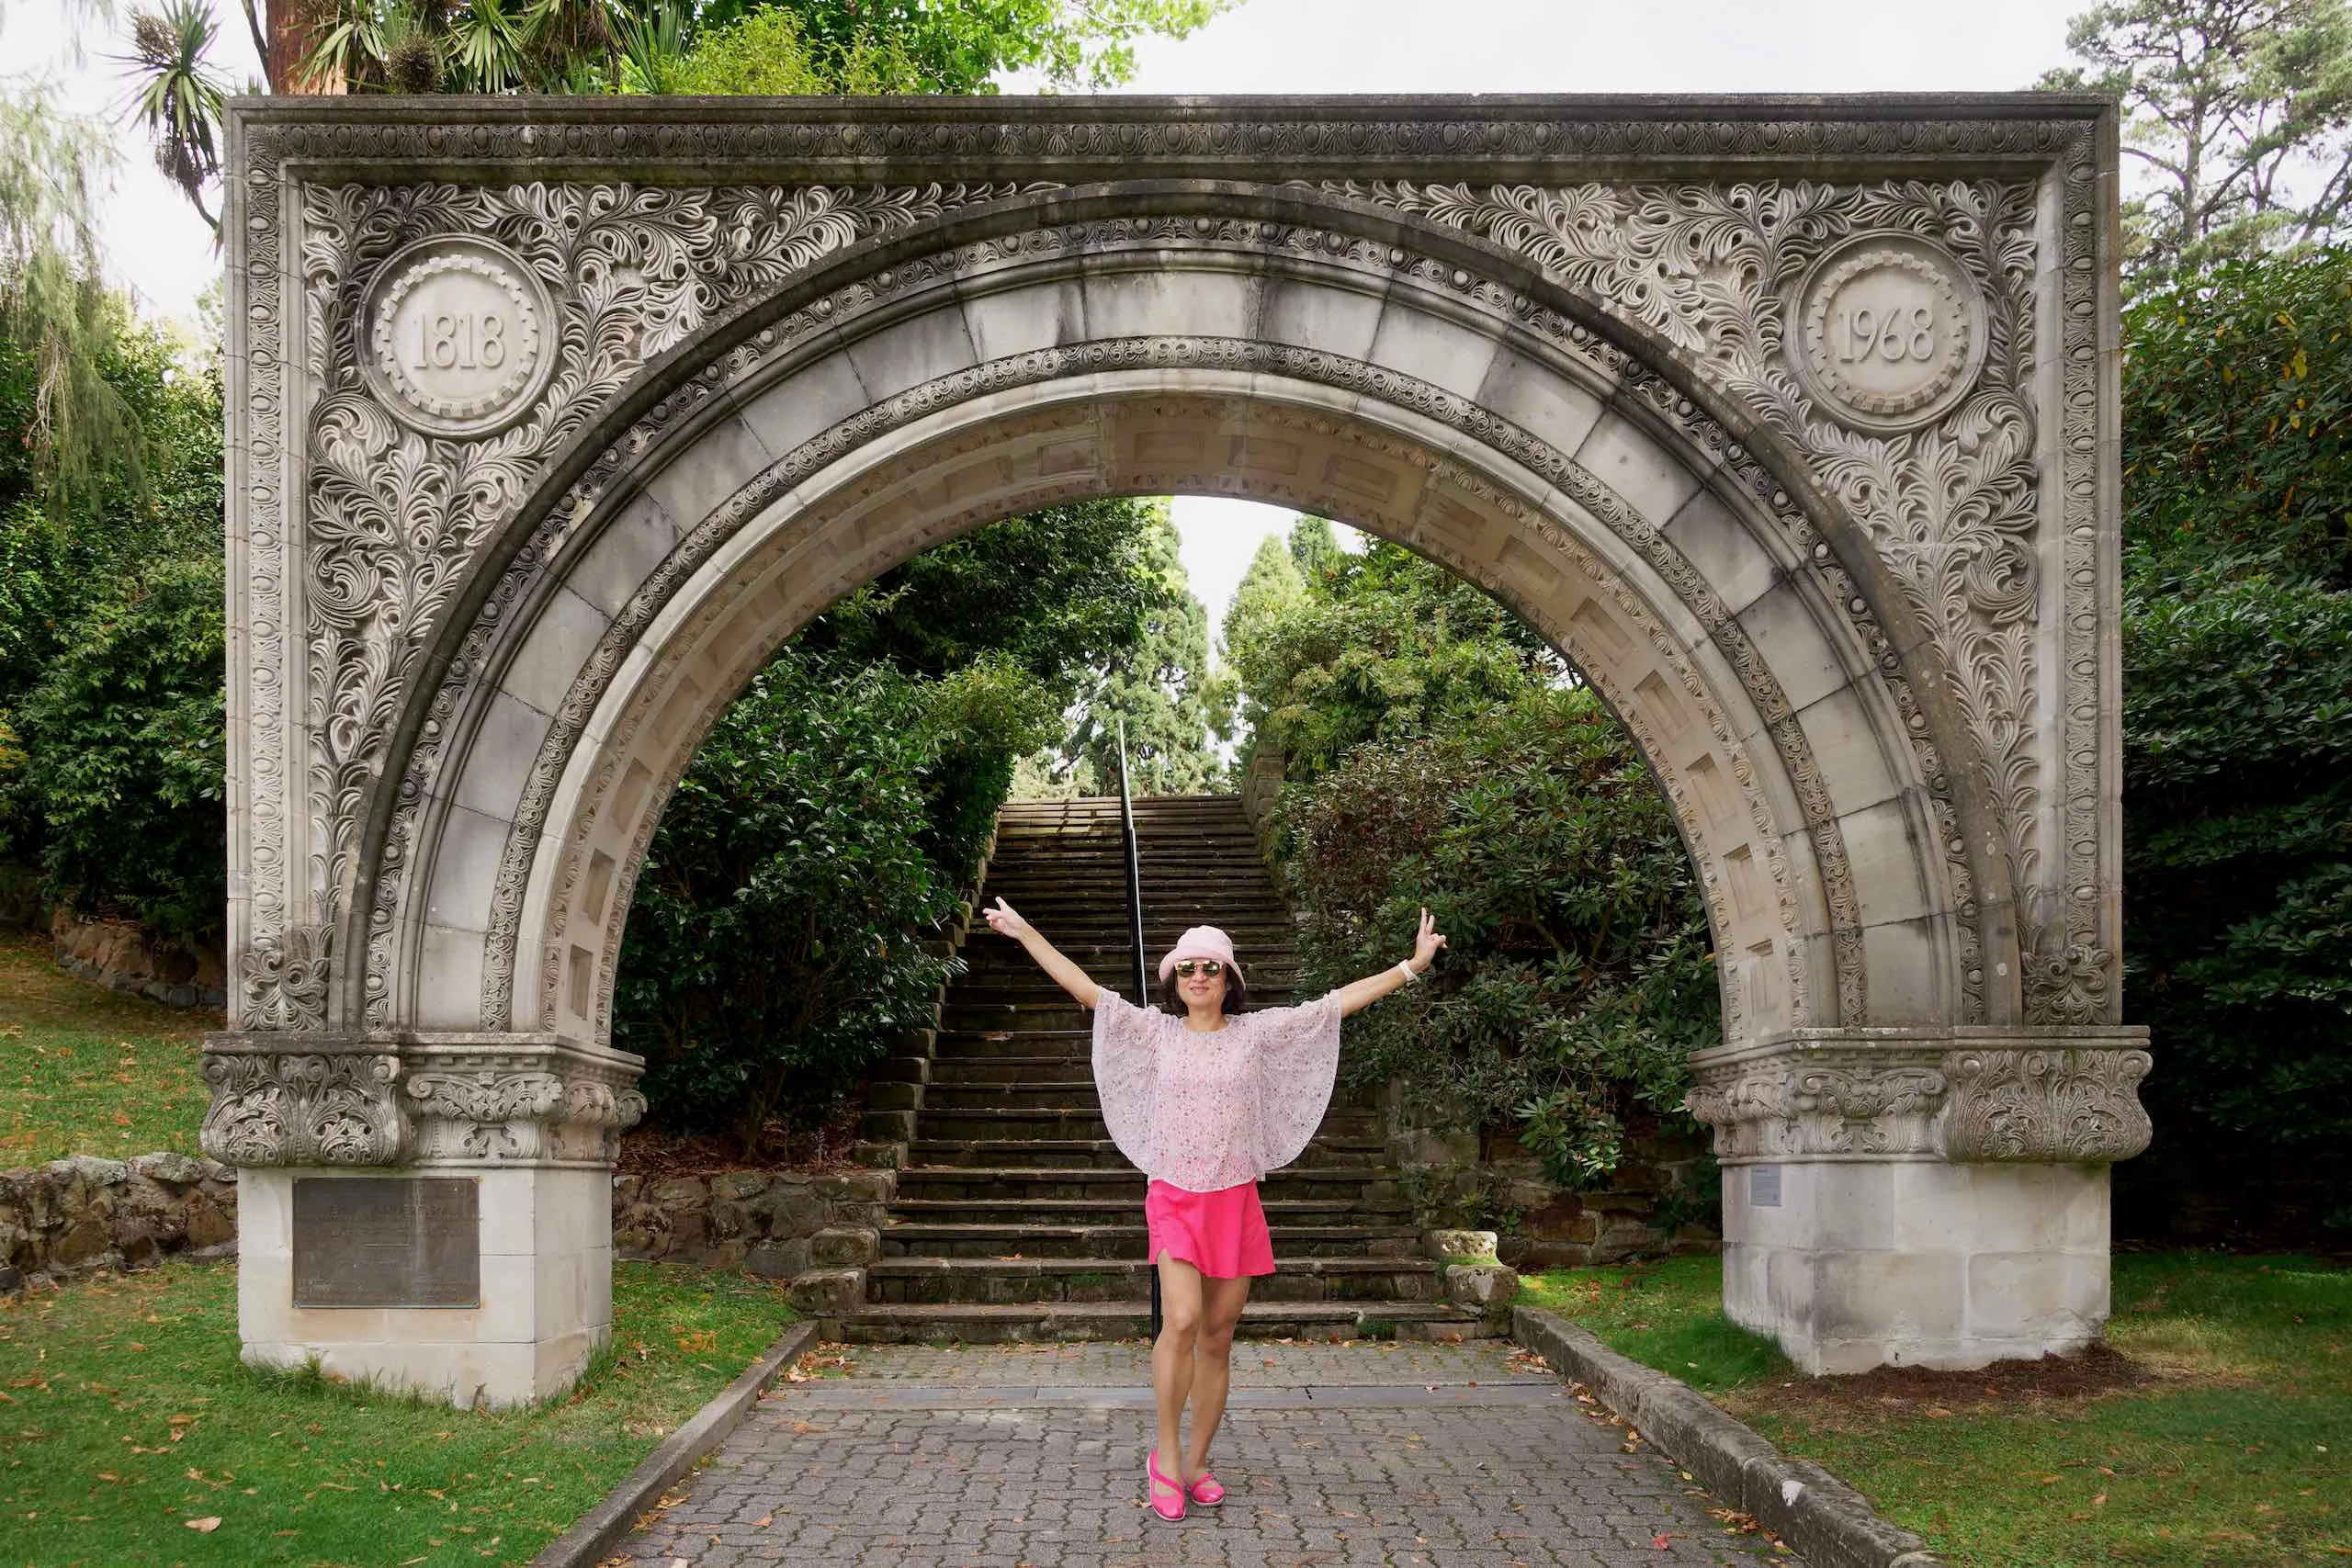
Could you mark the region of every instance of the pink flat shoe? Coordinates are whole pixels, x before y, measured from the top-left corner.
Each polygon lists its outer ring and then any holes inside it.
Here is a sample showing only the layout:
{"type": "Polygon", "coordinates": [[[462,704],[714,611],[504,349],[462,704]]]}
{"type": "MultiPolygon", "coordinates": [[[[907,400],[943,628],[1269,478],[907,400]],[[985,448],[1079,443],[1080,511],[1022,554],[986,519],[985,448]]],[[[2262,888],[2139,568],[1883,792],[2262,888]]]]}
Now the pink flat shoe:
{"type": "Polygon", "coordinates": [[[1205,1472],[1187,1491],[1191,1502],[1205,1507],[1216,1507],[1225,1500],[1226,1491],[1211,1473],[1205,1472]]]}
{"type": "Polygon", "coordinates": [[[1181,1522],[1185,1516],[1185,1489],[1158,1471],[1155,1450],[1148,1454],[1147,1466],[1148,1490],[1152,1512],[1162,1520],[1169,1522],[1181,1522]],[[1173,1495],[1172,1502],[1164,1504],[1160,1498],[1163,1486],[1173,1495]]]}

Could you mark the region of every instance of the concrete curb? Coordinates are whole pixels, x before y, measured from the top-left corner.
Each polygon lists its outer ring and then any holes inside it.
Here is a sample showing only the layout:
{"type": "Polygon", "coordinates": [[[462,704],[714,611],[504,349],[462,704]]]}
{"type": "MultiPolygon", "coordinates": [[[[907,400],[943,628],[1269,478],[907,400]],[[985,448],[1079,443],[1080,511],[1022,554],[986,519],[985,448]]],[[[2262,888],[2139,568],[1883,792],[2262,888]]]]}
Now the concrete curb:
{"type": "Polygon", "coordinates": [[[760,1397],[816,1337],[818,1325],[813,1320],[795,1323],[736,1379],[667,1438],[621,1483],[558,1539],[530,1561],[529,1568],[594,1568],[645,1510],[656,1504],[667,1488],[706,1457],[742,1422],[760,1397]]]}
{"type": "Polygon", "coordinates": [[[1786,1541],[1811,1568],[1943,1568],[1944,1560],[1930,1551],[1923,1539],[1878,1517],[1860,1494],[1820,1466],[1790,1456],[1679,1381],[1611,1350],[1587,1330],[1545,1310],[1519,1305],[1512,1310],[1512,1339],[1543,1355],[1563,1374],[1582,1384],[1727,1505],[1744,1510],[1786,1541]]]}

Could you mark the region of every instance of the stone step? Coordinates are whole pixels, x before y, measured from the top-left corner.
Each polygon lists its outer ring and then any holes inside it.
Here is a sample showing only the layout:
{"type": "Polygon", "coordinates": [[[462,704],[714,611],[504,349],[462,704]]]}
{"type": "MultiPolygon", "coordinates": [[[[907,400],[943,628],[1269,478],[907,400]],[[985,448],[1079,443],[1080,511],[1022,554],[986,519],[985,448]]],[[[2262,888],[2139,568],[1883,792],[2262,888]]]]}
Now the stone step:
{"type": "MultiPolygon", "coordinates": [[[[869,1305],[837,1320],[842,1339],[856,1343],[989,1343],[1139,1338],[1149,1333],[1148,1303],[869,1305]]],[[[1244,1303],[1236,1336],[1245,1339],[1474,1338],[1498,1336],[1476,1310],[1434,1302],[1275,1302],[1253,1300],[1244,1303]]]]}
{"type": "Polygon", "coordinates": [[[1089,1109],[1100,1111],[1098,1092],[1092,1078],[1066,1078],[1057,1075],[996,1081],[963,1082],[935,1078],[925,1088],[922,1105],[924,1111],[977,1107],[1000,1107],[1030,1110],[1089,1109]]]}
{"type": "MultiPolygon", "coordinates": [[[[1101,863],[1030,863],[991,870],[982,889],[982,908],[1001,896],[1025,910],[1026,901],[1044,907],[1080,905],[1125,908],[1126,901],[1125,856],[1101,863]]],[[[1263,874],[1242,876],[1206,853],[1196,859],[1147,861],[1140,865],[1147,918],[1159,908],[1192,907],[1212,902],[1244,904],[1260,913],[1279,899],[1263,874]]]]}
{"type": "Polygon", "coordinates": [[[935,1048],[942,1064],[953,1060],[1004,1059],[1087,1061],[1091,1056],[1091,1028],[1080,1027],[1055,1029],[944,1029],[938,1033],[935,1048]]]}
{"type": "MultiPolygon", "coordinates": [[[[1019,1224],[1084,1226],[1141,1222],[1142,1186],[1138,1182],[1132,1196],[1076,1197],[893,1198],[888,1212],[894,1220],[939,1224],[1019,1224]]],[[[1401,1195],[1369,1201],[1346,1192],[1317,1197],[1268,1197],[1261,1200],[1271,1226],[1340,1227],[1357,1225],[1408,1226],[1413,1217],[1409,1204],[1401,1195]]]]}
{"type": "Polygon", "coordinates": [[[977,1082],[933,1081],[924,1089],[922,1108],[926,1112],[934,1111],[991,1108],[1027,1112],[1101,1109],[1097,1088],[1091,1078],[1076,1079],[1041,1077],[1023,1079],[977,1082]]]}
{"type": "MultiPolygon", "coordinates": [[[[1132,957],[1133,935],[1125,908],[1105,904],[1093,914],[1076,918],[1034,909],[1016,901],[1015,906],[1062,954],[1078,963],[1124,964],[1132,957]]],[[[1247,965],[1253,955],[1261,962],[1297,963],[1295,932],[1283,915],[1252,925],[1237,918],[1229,907],[1210,907],[1194,913],[1158,919],[1146,918],[1146,956],[1155,962],[1165,947],[1155,945],[1154,937],[1162,931],[1179,936],[1193,927],[1207,923],[1226,931],[1236,943],[1237,955],[1247,965]],[[1245,943],[1239,932],[1252,930],[1257,940],[1245,943]]],[[[1035,963],[1020,944],[984,927],[976,914],[973,929],[959,952],[967,964],[988,961],[1035,970],[1035,963]]]]}
{"type": "MultiPolygon", "coordinates": [[[[1109,1136],[1100,1107],[1023,1109],[1017,1105],[964,1106],[940,1109],[927,1105],[920,1111],[918,1123],[922,1137],[957,1140],[1101,1139],[1109,1136]]],[[[1328,1111],[1319,1131],[1327,1136],[1363,1138],[1381,1136],[1377,1111],[1344,1109],[1328,1111]]]]}
{"type": "MultiPolygon", "coordinates": [[[[867,1301],[870,1304],[981,1303],[1148,1300],[1153,1266],[1137,1258],[1074,1257],[1027,1258],[910,1257],[881,1258],[866,1267],[867,1301]]],[[[1443,1296],[1439,1263],[1426,1258],[1278,1257],[1274,1274],[1254,1278],[1250,1296],[1265,1302],[1435,1301],[1443,1296]]]]}
{"type": "MultiPolygon", "coordinates": [[[[1012,978],[994,979],[983,984],[960,984],[952,986],[947,1005],[961,1016],[975,1016],[989,1009],[1007,1014],[1040,1009],[1079,1009],[1079,1004],[1057,983],[1041,977],[1037,983],[1026,984],[1012,978]]],[[[1295,985],[1295,976],[1277,974],[1266,986],[1250,985],[1250,1006],[1267,1008],[1285,1006],[1303,998],[1295,985]]],[[[1131,1000],[1132,981],[1121,976],[1095,982],[1131,1000]]]]}
{"type": "MultiPolygon", "coordinates": [[[[897,1172],[897,1194],[905,1199],[1019,1200],[1023,1199],[1112,1199],[1129,1203],[1139,1212],[1148,1181],[1141,1172],[1131,1169],[1036,1167],[910,1167],[897,1172]]],[[[1260,1183],[1261,1201],[1270,1205],[1276,1200],[1301,1200],[1324,1203],[1397,1201],[1404,1195],[1393,1168],[1311,1168],[1295,1164],[1268,1174],[1260,1183]]]]}
{"type": "MultiPolygon", "coordinates": [[[[902,1222],[881,1230],[881,1248],[884,1258],[916,1257],[977,1258],[1105,1258],[1141,1260],[1145,1254],[1147,1227],[1128,1213],[1125,1223],[1107,1224],[1061,1224],[902,1222]]],[[[1269,1229],[1277,1257],[1420,1258],[1419,1231],[1408,1225],[1277,1225],[1270,1219],[1269,1229]]]]}
{"type": "MultiPolygon", "coordinates": [[[[967,1167],[1043,1167],[1117,1169],[1128,1163],[1111,1139],[1069,1138],[956,1139],[919,1137],[909,1144],[909,1168],[932,1166],[967,1167]]],[[[1385,1140],[1367,1137],[1319,1136],[1309,1143],[1295,1163],[1313,1168],[1380,1166],[1386,1157],[1385,1140]]]]}
{"type": "MultiPolygon", "coordinates": [[[[1091,1011],[1070,1000],[1057,1006],[1043,1000],[1036,1003],[958,1003],[952,993],[942,1015],[944,1032],[959,1035],[1020,1032],[1088,1031],[1091,1039],[1091,1011]]],[[[1252,1007],[1275,1008],[1312,999],[1288,991],[1277,991],[1262,996],[1252,994],[1252,1007]]]]}
{"type": "Polygon", "coordinates": [[[995,1055],[967,1051],[960,1041],[953,1047],[942,1041],[939,1056],[930,1064],[928,1081],[933,1088],[1020,1083],[1058,1078],[1091,1070],[1091,1043],[1081,1037],[1056,1054],[995,1055]]]}

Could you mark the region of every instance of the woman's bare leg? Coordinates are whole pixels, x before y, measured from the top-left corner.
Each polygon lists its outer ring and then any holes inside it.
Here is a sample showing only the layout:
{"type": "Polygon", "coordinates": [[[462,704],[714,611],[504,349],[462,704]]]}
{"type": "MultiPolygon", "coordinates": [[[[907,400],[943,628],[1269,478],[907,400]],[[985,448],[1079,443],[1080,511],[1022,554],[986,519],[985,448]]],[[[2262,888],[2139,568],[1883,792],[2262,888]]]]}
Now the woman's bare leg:
{"type": "Polygon", "coordinates": [[[1158,1418],[1157,1452],[1163,1457],[1161,1472],[1182,1484],[1180,1419],[1193,1382],[1194,1354],[1203,1320],[1204,1281],[1197,1266],[1162,1251],[1157,1261],[1161,1293],[1162,1328],[1153,1348],[1153,1380],[1158,1418]]]}
{"type": "Polygon", "coordinates": [[[1194,1368],[1192,1382],[1192,1439],[1179,1479],[1188,1487],[1207,1471],[1207,1454],[1226,1405],[1229,1386],[1231,1344],[1250,1285],[1250,1276],[1227,1279],[1202,1278],[1203,1306],[1201,1323],[1193,1358],[1194,1368]]]}

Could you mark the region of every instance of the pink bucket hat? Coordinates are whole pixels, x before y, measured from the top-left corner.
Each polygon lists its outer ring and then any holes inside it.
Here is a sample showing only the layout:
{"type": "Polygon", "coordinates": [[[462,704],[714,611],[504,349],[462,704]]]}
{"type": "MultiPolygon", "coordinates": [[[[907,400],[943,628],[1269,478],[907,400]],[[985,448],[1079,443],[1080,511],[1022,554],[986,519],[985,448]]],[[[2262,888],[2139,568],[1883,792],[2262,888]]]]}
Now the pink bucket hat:
{"type": "Polygon", "coordinates": [[[1230,940],[1224,931],[1215,927],[1202,926],[1188,929],[1159,962],[1158,974],[1163,983],[1169,978],[1176,963],[1184,959],[1216,959],[1236,974],[1240,971],[1230,940]]]}

